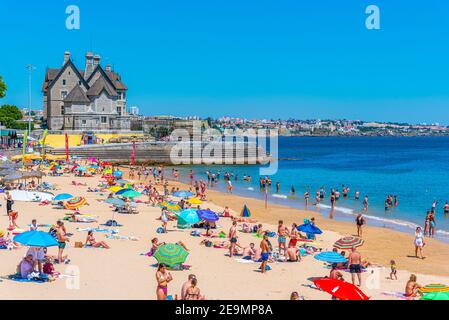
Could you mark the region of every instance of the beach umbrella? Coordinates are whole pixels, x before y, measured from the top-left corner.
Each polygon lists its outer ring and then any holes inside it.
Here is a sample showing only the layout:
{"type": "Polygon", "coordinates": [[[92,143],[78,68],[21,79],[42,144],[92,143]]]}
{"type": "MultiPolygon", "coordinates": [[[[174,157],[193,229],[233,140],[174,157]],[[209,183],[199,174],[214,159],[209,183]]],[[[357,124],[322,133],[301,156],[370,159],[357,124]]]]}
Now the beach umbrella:
{"type": "Polygon", "coordinates": [[[120,178],[123,174],[124,173],[120,170],[115,170],[113,173],[114,176],[118,178],[120,178]]]}
{"type": "Polygon", "coordinates": [[[184,263],[189,253],[181,246],[182,245],[169,243],[160,246],[152,256],[157,260],[159,264],[164,264],[168,266],[174,266],[178,264],[184,263]]]}
{"type": "Polygon", "coordinates": [[[179,190],[181,191],[177,191],[172,194],[177,197],[186,198],[190,197],[194,195],[192,192],[184,190],[179,190]]]}
{"type": "Polygon", "coordinates": [[[200,219],[201,218],[203,220],[214,222],[214,221],[218,221],[219,219],[218,215],[214,212],[210,210],[198,210],[196,211],[200,219]]]}
{"type": "Polygon", "coordinates": [[[115,193],[123,189],[121,186],[113,186],[107,189],[115,193]]]}
{"type": "Polygon", "coordinates": [[[61,201],[71,199],[73,198],[73,195],[66,193],[62,193],[57,195],[52,199],[55,201],[61,201]]]}
{"type": "Polygon", "coordinates": [[[121,196],[129,198],[133,198],[138,197],[142,195],[141,193],[134,190],[128,190],[125,192],[120,194],[121,196]]]}
{"type": "Polygon", "coordinates": [[[314,258],[318,260],[323,261],[330,263],[343,263],[347,261],[347,259],[340,254],[341,253],[330,251],[323,251],[325,252],[321,252],[315,255],[314,258]]]}
{"type": "Polygon", "coordinates": [[[187,201],[188,202],[191,204],[202,204],[203,202],[197,198],[192,198],[187,201]]]}
{"type": "Polygon", "coordinates": [[[36,231],[27,231],[22,233],[15,236],[14,235],[13,241],[20,243],[24,245],[38,247],[43,247],[55,246],[59,245],[55,238],[51,236],[48,232],[36,231]]]}
{"type": "Polygon", "coordinates": [[[2,180],[7,181],[13,181],[18,180],[23,178],[23,175],[21,173],[17,172],[13,173],[12,173],[8,175],[3,178],[2,179],[2,180]]]}
{"type": "Polygon", "coordinates": [[[96,164],[92,164],[91,163],[90,168],[97,169],[99,166],[96,164]]]}
{"type": "Polygon", "coordinates": [[[449,287],[443,284],[429,284],[425,286],[420,288],[419,291],[423,293],[427,293],[444,292],[449,292],[449,287]]]}
{"type": "Polygon", "coordinates": [[[104,179],[109,180],[115,179],[115,177],[111,174],[105,174],[101,177],[104,179]]]}
{"type": "Polygon", "coordinates": [[[193,224],[197,223],[201,221],[201,219],[198,215],[196,210],[192,209],[185,209],[187,210],[183,210],[179,215],[186,223],[193,224]]]}
{"type": "Polygon", "coordinates": [[[77,171],[87,171],[87,169],[83,166],[78,166],[74,169],[77,171]]]}
{"type": "Polygon", "coordinates": [[[112,169],[107,169],[103,171],[103,174],[107,175],[108,174],[112,174],[112,169]]]}
{"type": "Polygon", "coordinates": [[[449,292],[430,292],[428,293],[426,293],[422,298],[421,296],[420,300],[449,300],[449,292]]]}
{"type": "Polygon", "coordinates": [[[106,203],[111,204],[115,206],[120,207],[126,206],[126,202],[120,199],[114,198],[109,198],[105,200],[106,203]]]}
{"type": "Polygon", "coordinates": [[[0,171],[0,176],[6,176],[16,173],[14,172],[17,172],[12,169],[7,169],[9,170],[0,171]]]}
{"type": "Polygon", "coordinates": [[[164,201],[158,206],[163,207],[164,207],[168,209],[170,211],[180,211],[181,209],[181,207],[177,204],[172,202],[166,201],[164,201]]]}
{"type": "Polygon", "coordinates": [[[322,234],[322,232],[319,228],[314,225],[310,223],[306,223],[299,226],[297,226],[297,230],[308,234],[322,234]]]}
{"type": "Polygon", "coordinates": [[[86,199],[83,197],[75,197],[67,201],[66,206],[67,209],[69,209],[73,210],[87,203],[86,199]]]}
{"type": "Polygon", "coordinates": [[[123,188],[122,186],[122,188],[114,193],[117,195],[122,195],[126,192],[131,191],[135,191],[134,189],[130,188],[123,188]]]}
{"type": "Polygon", "coordinates": [[[328,278],[315,279],[314,282],[315,286],[324,291],[341,300],[369,300],[369,297],[365,294],[356,286],[351,283],[346,282],[341,280],[328,278]]]}
{"type": "Polygon", "coordinates": [[[344,250],[352,249],[354,247],[359,247],[363,245],[364,241],[363,239],[357,237],[351,236],[346,236],[348,237],[344,237],[336,241],[333,246],[336,248],[344,250]]]}

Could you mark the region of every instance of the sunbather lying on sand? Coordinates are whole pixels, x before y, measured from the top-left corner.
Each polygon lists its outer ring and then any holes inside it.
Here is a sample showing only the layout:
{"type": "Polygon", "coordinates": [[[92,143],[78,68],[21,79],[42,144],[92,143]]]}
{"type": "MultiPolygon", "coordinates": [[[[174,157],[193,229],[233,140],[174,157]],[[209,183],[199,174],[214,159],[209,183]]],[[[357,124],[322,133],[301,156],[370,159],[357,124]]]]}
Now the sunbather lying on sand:
{"type": "Polygon", "coordinates": [[[88,231],[85,246],[91,246],[95,248],[97,248],[101,247],[106,249],[110,249],[109,245],[108,245],[103,241],[96,242],[98,241],[96,241],[92,231],[88,231]]]}

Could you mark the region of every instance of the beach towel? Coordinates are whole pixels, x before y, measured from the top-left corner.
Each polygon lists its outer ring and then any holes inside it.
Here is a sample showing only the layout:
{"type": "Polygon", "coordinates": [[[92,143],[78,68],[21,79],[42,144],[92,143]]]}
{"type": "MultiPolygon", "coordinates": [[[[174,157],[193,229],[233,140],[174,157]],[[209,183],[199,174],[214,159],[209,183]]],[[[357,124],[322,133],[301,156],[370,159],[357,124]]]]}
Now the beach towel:
{"type": "Polygon", "coordinates": [[[246,264],[255,263],[255,261],[242,258],[238,259],[235,259],[235,261],[238,261],[236,262],[246,264]]]}
{"type": "Polygon", "coordinates": [[[43,283],[48,281],[48,278],[32,278],[30,279],[26,278],[22,278],[20,274],[12,274],[14,275],[9,275],[8,278],[10,280],[18,282],[30,282],[39,283],[43,283]]]}
{"type": "Polygon", "coordinates": [[[382,294],[382,295],[394,297],[405,300],[413,300],[413,297],[406,297],[404,293],[400,292],[389,291],[385,291],[380,293],[382,294]]]}

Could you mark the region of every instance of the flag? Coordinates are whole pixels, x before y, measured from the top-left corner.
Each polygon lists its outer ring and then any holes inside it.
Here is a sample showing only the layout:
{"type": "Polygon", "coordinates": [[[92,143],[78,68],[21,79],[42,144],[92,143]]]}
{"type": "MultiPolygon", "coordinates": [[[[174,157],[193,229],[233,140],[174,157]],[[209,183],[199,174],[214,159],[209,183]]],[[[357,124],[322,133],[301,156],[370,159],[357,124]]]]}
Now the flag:
{"type": "Polygon", "coordinates": [[[69,160],[69,144],[68,135],[69,134],[65,133],[65,144],[66,158],[67,163],[69,160]]]}
{"type": "Polygon", "coordinates": [[[25,130],[24,132],[23,139],[22,156],[22,166],[24,166],[26,150],[27,148],[27,140],[28,130],[25,130]]]}

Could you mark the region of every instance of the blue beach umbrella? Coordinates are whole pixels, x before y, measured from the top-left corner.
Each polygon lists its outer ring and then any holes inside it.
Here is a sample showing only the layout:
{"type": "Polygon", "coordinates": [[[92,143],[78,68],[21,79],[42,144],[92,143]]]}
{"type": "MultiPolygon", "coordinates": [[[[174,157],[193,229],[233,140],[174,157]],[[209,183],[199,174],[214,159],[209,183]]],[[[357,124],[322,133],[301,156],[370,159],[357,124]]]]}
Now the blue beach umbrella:
{"type": "Polygon", "coordinates": [[[55,246],[59,245],[55,238],[52,237],[49,233],[40,231],[28,231],[22,233],[15,236],[14,235],[13,241],[20,243],[24,245],[38,247],[45,247],[55,246]]]}
{"type": "Polygon", "coordinates": [[[326,251],[315,255],[314,258],[318,260],[323,261],[330,263],[343,263],[347,261],[347,259],[340,254],[341,253],[330,251],[326,251]]]}
{"type": "Polygon", "coordinates": [[[121,177],[123,174],[124,173],[120,170],[115,170],[113,173],[114,176],[117,177],[121,177]]]}
{"type": "Polygon", "coordinates": [[[134,191],[134,190],[130,188],[127,188],[119,190],[118,191],[114,193],[117,195],[121,195],[125,193],[126,192],[130,191],[134,191]]]}
{"type": "Polygon", "coordinates": [[[91,164],[90,167],[94,169],[97,169],[99,166],[96,164],[91,164]]]}
{"type": "Polygon", "coordinates": [[[179,215],[186,223],[193,224],[200,222],[201,220],[198,215],[196,210],[192,209],[185,209],[187,210],[183,210],[179,215]]]}
{"type": "Polygon", "coordinates": [[[57,195],[52,199],[55,201],[61,201],[71,199],[75,196],[72,195],[67,193],[62,193],[57,195]]]}
{"type": "Polygon", "coordinates": [[[77,171],[87,171],[87,169],[83,166],[79,166],[74,169],[77,171]]]}
{"type": "Polygon", "coordinates": [[[214,222],[214,221],[218,221],[219,219],[218,215],[214,212],[210,210],[198,210],[196,211],[200,219],[201,218],[203,220],[214,222]]]}
{"type": "Polygon", "coordinates": [[[128,180],[120,179],[115,181],[118,183],[121,184],[127,184],[130,182],[128,180]]]}
{"type": "Polygon", "coordinates": [[[303,224],[299,226],[297,226],[297,230],[308,234],[322,234],[322,231],[317,227],[310,223],[306,223],[308,224],[303,224]]]}
{"type": "Polygon", "coordinates": [[[120,199],[114,198],[109,198],[105,200],[106,203],[111,204],[115,206],[122,207],[126,205],[126,202],[120,199]]]}
{"type": "Polygon", "coordinates": [[[177,197],[186,198],[190,197],[194,195],[192,192],[184,190],[179,190],[181,191],[177,191],[172,194],[177,197]]]}

